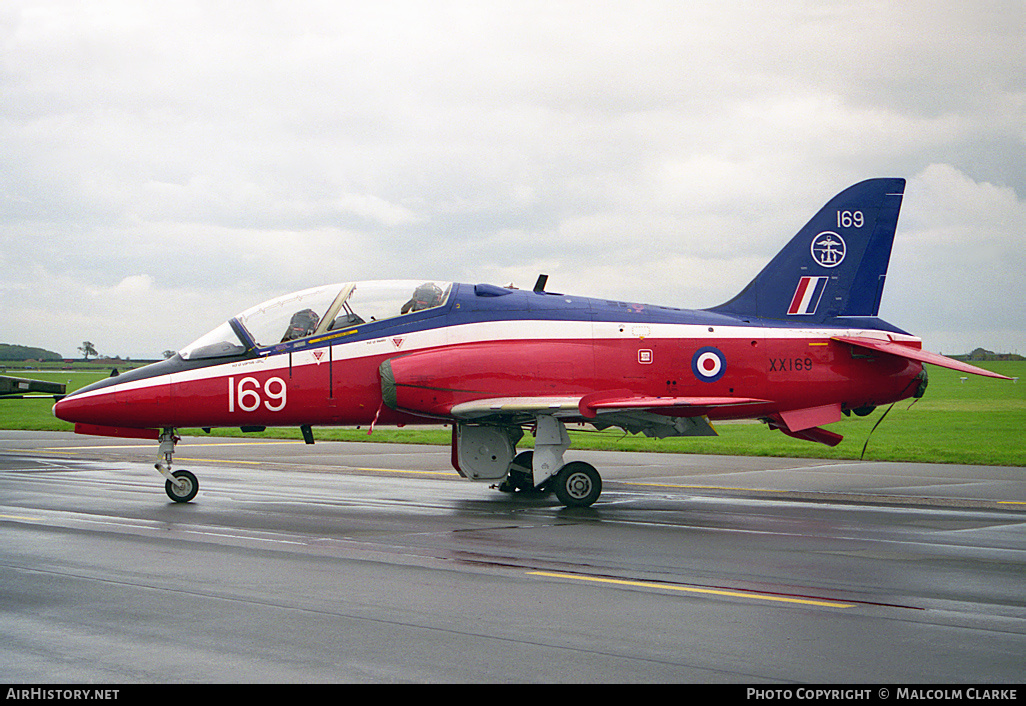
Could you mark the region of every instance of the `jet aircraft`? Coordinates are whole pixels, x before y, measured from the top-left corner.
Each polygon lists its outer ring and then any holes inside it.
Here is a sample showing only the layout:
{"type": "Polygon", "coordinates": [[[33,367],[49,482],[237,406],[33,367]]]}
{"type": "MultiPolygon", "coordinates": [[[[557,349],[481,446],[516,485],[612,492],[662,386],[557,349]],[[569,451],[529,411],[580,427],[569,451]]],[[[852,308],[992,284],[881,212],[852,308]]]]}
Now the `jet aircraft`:
{"type": "Polygon", "coordinates": [[[78,433],[155,439],[168,497],[180,503],[194,499],[199,486],[192,472],[171,469],[178,428],[299,426],[309,444],[314,426],[452,424],[452,466],[466,479],[491,482],[507,492],[551,490],[565,506],[591,506],[601,493],[601,475],[588,463],[563,459],[571,444],[565,424],[582,423],[655,437],[716,435],[712,421],[755,418],[792,437],[835,446],[843,437],[823,427],[849,414],[867,415],[876,407],[923,394],[928,384],[923,362],[993,378],[1002,376],[922,349],[922,340],[877,317],[905,184],[904,179],[884,178],[860,182],[832,198],[737,296],[722,305],[699,311],[550,293],[543,274],[532,290],[437,281],[358,281],[321,286],[281,296],[242,311],[166,360],[85,386],[54,404],[55,416],[73,423],[78,433]],[[516,451],[526,429],[534,436],[534,451],[516,451]]]}

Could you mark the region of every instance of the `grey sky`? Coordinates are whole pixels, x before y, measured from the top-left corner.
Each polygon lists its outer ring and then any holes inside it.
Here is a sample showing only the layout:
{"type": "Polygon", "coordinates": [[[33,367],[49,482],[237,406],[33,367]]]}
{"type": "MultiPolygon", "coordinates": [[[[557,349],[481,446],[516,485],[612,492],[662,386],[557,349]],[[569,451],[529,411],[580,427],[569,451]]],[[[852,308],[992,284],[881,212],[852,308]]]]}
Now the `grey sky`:
{"type": "Polygon", "coordinates": [[[717,305],[739,291],[800,226],[836,192],[867,177],[900,176],[909,179],[880,315],[923,337],[927,348],[953,354],[977,346],[1025,353],[1026,253],[1026,5],[1021,2],[527,2],[157,2],[4,0],[0,16],[0,342],[45,346],[70,357],[87,338],[103,353],[149,358],[183,346],[233,314],[270,296],[323,283],[353,279],[432,278],[529,286],[544,271],[552,290],[694,308],[717,305]]]}

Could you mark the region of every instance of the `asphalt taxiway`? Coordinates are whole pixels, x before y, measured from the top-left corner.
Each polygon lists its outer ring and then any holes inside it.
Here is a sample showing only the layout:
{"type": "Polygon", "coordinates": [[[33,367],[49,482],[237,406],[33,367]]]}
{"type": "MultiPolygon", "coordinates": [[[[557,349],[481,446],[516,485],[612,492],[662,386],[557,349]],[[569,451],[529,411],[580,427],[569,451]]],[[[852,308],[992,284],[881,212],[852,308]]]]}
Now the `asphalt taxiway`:
{"type": "Polygon", "coordinates": [[[186,437],[178,446],[174,466],[196,472],[201,485],[197,500],[184,506],[170,502],[155,470],[156,444],[58,433],[0,431],[0,677],[9,682],[755,682],[1005,683],[1022,681],[1026,640],[1026,468],[572,451],[567,456],[588,460],[601,470],[606,489],[592,509],[566,510],[551,496],[513,497],[456,477],[446,447],[186,437]]]}

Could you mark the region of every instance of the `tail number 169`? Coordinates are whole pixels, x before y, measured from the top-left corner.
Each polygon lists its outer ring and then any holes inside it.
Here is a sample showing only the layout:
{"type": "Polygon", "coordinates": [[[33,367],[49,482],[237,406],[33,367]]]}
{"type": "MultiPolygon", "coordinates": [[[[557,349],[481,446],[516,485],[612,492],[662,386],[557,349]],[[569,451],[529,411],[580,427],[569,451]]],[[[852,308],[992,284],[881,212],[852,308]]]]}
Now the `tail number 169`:
{"type": "Polygon", "coordinates": [[[854,211],[845,210],[836,212],[837,216],[837,226],[847,228],[851,227],[862,228],[865,224],[865,219],[862,211],[858,210],[854,211]]]}
{"type": "Polygon", "coordinates": [[[262,405],[271,412],[281,411],[286,406],[287,388],[285,381],[278,377],[271,377],[264,382],[261,390],[260,382],[256,378],[248,377],[240,379],[236,385],[235,377],[228,377],[228,412],[236,412],[236,405],[239,410],[246,412],[256,411],[262,405]]]}

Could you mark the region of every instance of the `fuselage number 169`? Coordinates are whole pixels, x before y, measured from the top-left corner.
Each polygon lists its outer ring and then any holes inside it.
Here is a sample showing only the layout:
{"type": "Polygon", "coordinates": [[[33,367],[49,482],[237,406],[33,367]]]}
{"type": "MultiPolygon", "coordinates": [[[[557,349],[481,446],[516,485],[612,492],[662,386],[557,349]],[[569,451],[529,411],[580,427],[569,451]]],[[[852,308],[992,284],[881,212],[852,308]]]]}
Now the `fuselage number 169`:
{"type": "Polygon", "coordinates": [[[281,411],[285,407],[287,398],[287,387],[283,378],[275,377],[268,378],[263,384],[262,389],[259,381],[252,377],[245,377],[239,380],[237,385],[234,377],[228,377],[228,412],[235,412],[237,406],[240,411],[247,412],[256,411],[262,404],[268,411],[275,412],[281,411]]]}

